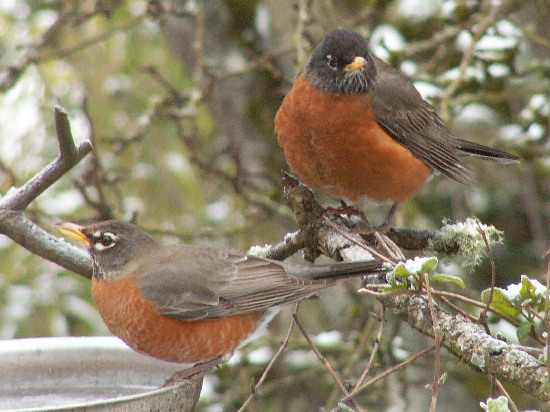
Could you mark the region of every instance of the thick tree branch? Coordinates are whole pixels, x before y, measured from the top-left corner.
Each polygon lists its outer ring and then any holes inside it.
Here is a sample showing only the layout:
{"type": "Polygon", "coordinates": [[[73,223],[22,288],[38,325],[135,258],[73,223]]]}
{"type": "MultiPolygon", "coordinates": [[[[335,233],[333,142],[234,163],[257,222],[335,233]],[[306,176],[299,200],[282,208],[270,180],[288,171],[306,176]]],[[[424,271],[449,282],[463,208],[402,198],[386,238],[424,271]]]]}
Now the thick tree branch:
{"type": "MultiPolygon", "coordinates": [[[[327,227],[326,220],[323,224],[320,220],[326,215],[325,210],[318,202],[309,188],[301,183],[293,176],[286,174],[283,180],[286,192],[287,203],[295,215],[302,229],[298,232],[287,236],[284,242],[274,246],[270,253],[270,257],[274,259],[291,256],[297,250],[301,248],[307,248],[314,258],[320,254],[319,250],[315,251],[316,243],[323,237],[315,237],[315,231],[327,229],[329,234],[334,234],[334,227],[327,227]],[[313,237],[307,234],[312,233],[313,237]]],[[[402,249],[429,251],[445,254],[457,254],[460,250],[460,245],[438,231],[419,230],[410,228],[399,228],[393,227],[388,230],[386,236],[402,249]]],[[[330,222],[344,232],[349,234],[346,236],[355,239],[358,244],[354,246],[363,249],[359,244],[375,245],[376,241],[375,235],[351,235],[358,222],[354,219],[332,214],[330,222]]],[[[324,245],[325,249],[337,247],[338,241],[334,246],[324,245]]]]}
{"type": "Polygon", "coordinates": [[[91,278],[92,272],[91,260],[89,256],[85,251],[66,242],[62,239],[54,236],[44,230],[25,217],[24,213],[20,211],[5,209],[0,205],[0,233],[7,235],[14,241],[32,253],[42,257],[80,275],[91,278]]]}
{"type": "MultiPolygon", "coordinates": [[[[418,331],[433,338],[435,334],[433,324],[438,325],[440,329],[441,345],[475,370],[507,381],[519,387],[524,391],[544,401],[550,401],[550,387],[547,367],[525,351],[489,335],[477,324],[461,314],[447,312],[435,304],[430,308],[427,296],[412,292],[408,294],[384,294],[377,297],[385,306],[418,331]]],[[[307,256],[314,257],[322,253],[337,260],[365,260],[372,259],[372,255],[362,245],[366,241],[357,235],[343,235],[350,223],[341,217],[330,218],[337,226],[327,221],[325,212],[318,203],[309,189],[290,176],[285,177],[286,193],[288,204],[295,213],[302,229],[288,238],[289,248],[293,249],[297,247],[296,240],[304,247],[308,248],[307,256]]],[[[274,249],[275,256],[284,256],[283,245],[276,245],[274,249]]],[[[418,235],[431,237],[437,235],[405,229],[414,236],[418,235]]]]}
{"type": "Polygon", "coordinates": [[[77,164],[91,151],[92,147],[89,141],[82,142],[76,147],[71,131],[67,113],[59,105],[55,109],[55,118],[57,134],[60,150],[59,156],[20,188],[11,188],[6,195],[0,199],[0,233],[6,235],[31,252],[85,277],[92,277],[91,260],[85,252],[47,233],[25,217],[23,212],[29,204],[77,164]]]}
{"type": "Polygon", "coordinates": [[[441,345],[475,370],[479,371],[486,375],[493,376],[507,381],[519,387],[525,392],[543,401],[550,401],[550,392],[548,370],[539,360],[525,351],[498,339],[486,334],[482,327],[459,314],[446,312],[438,306],[434,305],[435,320],[433,322],[427,297],[422,295],[401,295],[397,296],[387,295],[378,299],[388,308],[414,328],[424,334],[433,338],[434,334],[433,323],[440,326],[441,345]]]}

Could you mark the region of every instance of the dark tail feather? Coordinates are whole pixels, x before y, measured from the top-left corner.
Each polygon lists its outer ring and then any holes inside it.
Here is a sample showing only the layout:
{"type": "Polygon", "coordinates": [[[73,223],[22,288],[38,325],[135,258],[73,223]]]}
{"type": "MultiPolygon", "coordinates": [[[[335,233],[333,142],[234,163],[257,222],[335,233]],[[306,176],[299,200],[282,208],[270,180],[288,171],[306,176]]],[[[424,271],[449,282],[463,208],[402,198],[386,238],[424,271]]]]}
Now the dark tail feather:
{"type": "Polygon", "coordinates": [[[383,268],[383,262],[376,260],[372,260],[370,261],[346,262],[309,266],[308,269],[309,272],[307,277],[314,279],[339,279],[387,273],[388,269],[383,268]]]}
{"type": "Polygon", "coordinates": [[[511,163],[518,162],[520,158],[510,153],[482,145],[470,141],[462,140],[464,139],[455,138],[454,142],[461,155],[468,156],[473,156],[482,158],[487,160],[494,161],[501,163],[511,163]]]}

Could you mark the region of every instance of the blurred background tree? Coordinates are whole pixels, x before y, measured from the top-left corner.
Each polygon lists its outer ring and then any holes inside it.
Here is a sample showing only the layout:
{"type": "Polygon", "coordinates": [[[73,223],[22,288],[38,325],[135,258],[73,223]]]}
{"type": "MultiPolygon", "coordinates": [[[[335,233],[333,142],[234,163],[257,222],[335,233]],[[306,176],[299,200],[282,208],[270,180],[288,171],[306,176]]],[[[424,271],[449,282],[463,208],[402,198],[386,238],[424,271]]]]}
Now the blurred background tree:
{"type": "MultiPolygon", "coordinates": [[[[282,200],[281,171],[287,168],[273,131],[273,118],[280,103],[309,54],[326,32],[335,27],[352,28],[369,37],[374,54],[404,71],[458,136],[514,152],[524,158],[520,165],[470,163],[479,179],[468,188],[441,177],[434,178],[417,198],[407,203],[398,219],[401,226],[435,230],[444,218],[455,221],[473,215],[505,232],[505,243],[494,250],[499,286],[517,282],[521,273],[543,280],[546,265],[540,257],[547,247],[550,191],[548,144],[550,120],[550,8],[545,0],[512,1],[426,0],[354,0],[335,2],[323,0],[235,0],[187,1],[180,0],[58,1],[11,0],[0,3],[0,191],[3,195],[13,186],[20,186],[58,154],[51,108],[58,103],[68,110],[76,140],[90,139],[95,146],[91,156],[33,203],[26,213],[33,221],[55,233],[54,225],[61,221],[85,221],[115,218],[133,220],[162,241],[227,246],[244,251],[254,244],[276,243],[298,226],[282,200]]],[[[0,339],[40,336],[107,334],[90,298],[88,281],[30,254],[4,236],[0,238],[0,339]]],[[[367,359],[377,333],[380,307],[376,300],[353,294],[351,286],[324,293],[318,302],[303,303],[304,323],[338,367],[352,377],[358,361],[367,359]]],[[[252,410],[308,410],[333,406],[339,392],[298,333],[285,356],[256,397],[252,410]]],[[[200,408],[211,411],[236,409],[246,397],[288,327],[291,312],[287,311],[273,323],[270,335],[244,348],[231,365],[208,376],[200,408]]],[[[361,400],[374,409],[425,410],[431,393],[422,386],[432,380],[429,359],[409,373],[396,374],[373,387],[361,400]]],[[[488,381],[448,358],[442,365],[451,375],[439,405],[477,411],[477,400],[487,397],[488,381]]],[[[374,370],[381,370],[426,345],[418,334],[388,314],[374,370]]],[[[463,276],[473,297],[489,285],[490,269],[488,261],[473,271],[463,269],[460,260],[447,259],[447,270],[463,276]]],[[[380,222],[388,208],[372,208],[367,215],[380,222]]],[[[535,406],[529,398],[518,397],[519,406],[535,406]]],[[[337,202],[318,193],[326,206],[337,202]]]]}

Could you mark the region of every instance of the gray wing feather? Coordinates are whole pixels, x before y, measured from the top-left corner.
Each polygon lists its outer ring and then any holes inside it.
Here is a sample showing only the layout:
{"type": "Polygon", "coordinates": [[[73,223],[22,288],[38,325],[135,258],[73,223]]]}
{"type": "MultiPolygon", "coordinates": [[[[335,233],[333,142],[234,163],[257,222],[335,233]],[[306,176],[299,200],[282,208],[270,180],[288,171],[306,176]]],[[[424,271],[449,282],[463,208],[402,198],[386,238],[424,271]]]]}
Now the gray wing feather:
{"type": "Polygon", "coordinates": [[[216,318],[236,314],[264,310],[271,306],[293,302],[335,283],[329,280],[303,280],[288,275],[283,264],[223,250],[188,246],[181,246],[175,255],[173,247],[165,251],[170,260],[158,255],[149,271],[141,270],[142,275],[136,280],[144,298],[154,302],[163,315],[188,320],[216,318]],[[177,261],[173,262],[176,254],[177,261]]]}

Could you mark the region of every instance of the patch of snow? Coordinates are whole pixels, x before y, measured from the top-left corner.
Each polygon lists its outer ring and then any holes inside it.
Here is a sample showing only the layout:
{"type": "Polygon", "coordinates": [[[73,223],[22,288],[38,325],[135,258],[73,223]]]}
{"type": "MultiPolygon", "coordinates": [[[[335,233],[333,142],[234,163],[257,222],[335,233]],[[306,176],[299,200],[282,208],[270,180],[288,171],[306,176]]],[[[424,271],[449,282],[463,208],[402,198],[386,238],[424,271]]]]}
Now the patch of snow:
{"type": "Polygon", "coordinates": [[[405,47],[406,43],[404,38],[400,32],[391,25],[383,24],[375,28],[370,35],[369,41],[370,47],[374,55],[386,61],[390,57],[390,53],[401,50],[405,47]]]}
{"type": "Polygon", "coordinates": [[[441,89],[436,86],[432,83],[422,81],[414,82],[414,85],[423,98],[427,100],[433,99],[441,96],[442,92],[441,89]]]}
{"type": "Polygon", "coordinates": [[[252,364],[258,365],[262,365],[267,363],[273,358],[273,353],[271,349],[267,347],[261,347],[248,353],[247,357],[248,361],[252,364]]]}
{"type": "Polygon", "coordinates": [[[165,157],[165,163],[168,168],[173,171],[178,173],[185,174],[189,174],[192,172],[192,168],[190,164],[188,159],[179,152],[175,151],[170,151],[172,152],[167,153],[165,157]]]}
{"type": "Polygon", "coordinates": [[[478,103],[471,103],[462,107],[462,108],[457,114],[454,120],[456,123],[471,124],[478,123],[493,124],[498,121],[498,115],[493,109],[486,105],[478,103]]]}
{"type": "Polygon", "coordinates": [[[56,215],[70,214],[75,211],[78,207],[82,205],[83,201],[82,197],[79,191],[75,190],[66,190],[56,194],[52,192],[47,196],[42,196],[37,199],[42,210],[49,214],[56,215]]]}
{"type": "Polygon", "coordinates": [[[519,139],[523,134],[523,130],[521,126],[517,124],[509,124],[500,128],[499,132],[501,139],[511,141],[519,139]]]}
{"type": "Polygon", "coordinates": [[[501,64],[495,63],[488,66],[487,70],[488,72],[491,76],[496,77],[502,77],[506,76],[510,74],[510,70],[508,66],[503,64],[501,64]]]}
{"type": "Polygon", "coordinates": [[[418,22],[424,21],[431,17],[440,13],[441,7],[441,0],[399,0],[397,4],[396,12],[403,17],[418,22]]]}
{"type": "Polygon", "coordinates": [[[317,358],[313,352],[309,350],[295,350],[288,353],[285,358],[285,361],[295,367],[307,367],[317,362],[317,358]]]}
{"type": "Polygon", "coordinates": [[[212,220],[221,221],[227,218],[231,210],[230,203],[226,200],[220,200],[215,202],[208,204],[205,209],[205,213],[208,218],[212,220]]]}
{"type": "Polygon", "coordinates": [[[400,70],[402,73],[409,77],[411,77],[415,76],[418,70],[418,64],[412,61],[408,60],[401,62],[400,70]]]}
{"type": "Polygon", "coordinates": [[[267,254],[271,247],[272,246],[267,244],[263,246],[255,245],[251,247],[250,248],[247,253],[253,256],[265,258],[267,254]]]}
{"type": "Polygon", "coordinates": [[[534,94],[530,99],[529,103],[529,107],[535,110],[539,111],[548,105],[549,101],[548,97],[542,94],[534,94]]]}
{"type": "Polygon", "coordinates": [[[265,4],[261,3],[256,7],[255,14],[255,24],[257,32],[263,37],[265,38],[269,36],[270,29],[271,23],[271,14],[268,7],[265,4]]]}
{"type": "Polygon", "coordinates": [[[518,43],[518,39],[511,37],[504,37],[497,35],[492,35],[488,34],[484,36],[477,42],[475,47],[476,51],[481,51],[494,50],[501,51],[510,49],[516,47],[518,43]]]}
{"type": "Polygon", "coordinates": [[[464,51],[468,48],[469,48],[473,40],[472,34],[468,31],[464,30],[460,32],[456,38],[456,45],[459,50],[464,51]]]}
{"type": "Polygon", "coordinates": [[[503,36],[515,37],[519,37],[523,35],[522,34],[521,30],[516,27],[513,23],[508,20],[503,19],[498,21],[497,22],[495,26],[498,33],[503,36]]]}
{"type": "Polygon", "coordinates": [[[231,72],[241,72],[246,69],[247,62],[241,54],[238,51],[234,50],[228,54],[225,60],[225,65],[227,70],[231,72]]]}
{"type": "Polygon", "coordinates": [[[318,345],[327,347],[328,346],[334,346],[341,343],[343,339],[342,338],[342,334],[338,331],[334,331],[322,332],[314,337],[313,341],[318,345]]]}
{"type": "Polygon", "coordinates": [[[415,257],[416,258],[406,260],[405,262],[400,262],[405,268],[408,273],[413,274],[418,274],[422,273],[425,262],[430,261],[437,258],[433,257],[417,257],[419,256],[415,257]]]}
{"type": "Polygon", "coordinates": [[[502,291],[504,295],[508,298],[508,300],[512,301],[519,298],[522,287],[521,283],[517,283],[519,284],[511,284],[507,286],[507,289],[503,289],[502,291]]]}
{"type": "Polygon", "coordinates": [[[545,127],[538,123],[533,123],[528,128],[526,133],[526,137],[530,140],[534,141],[539,140],[543,138],[545,134],[545,127]]]}

